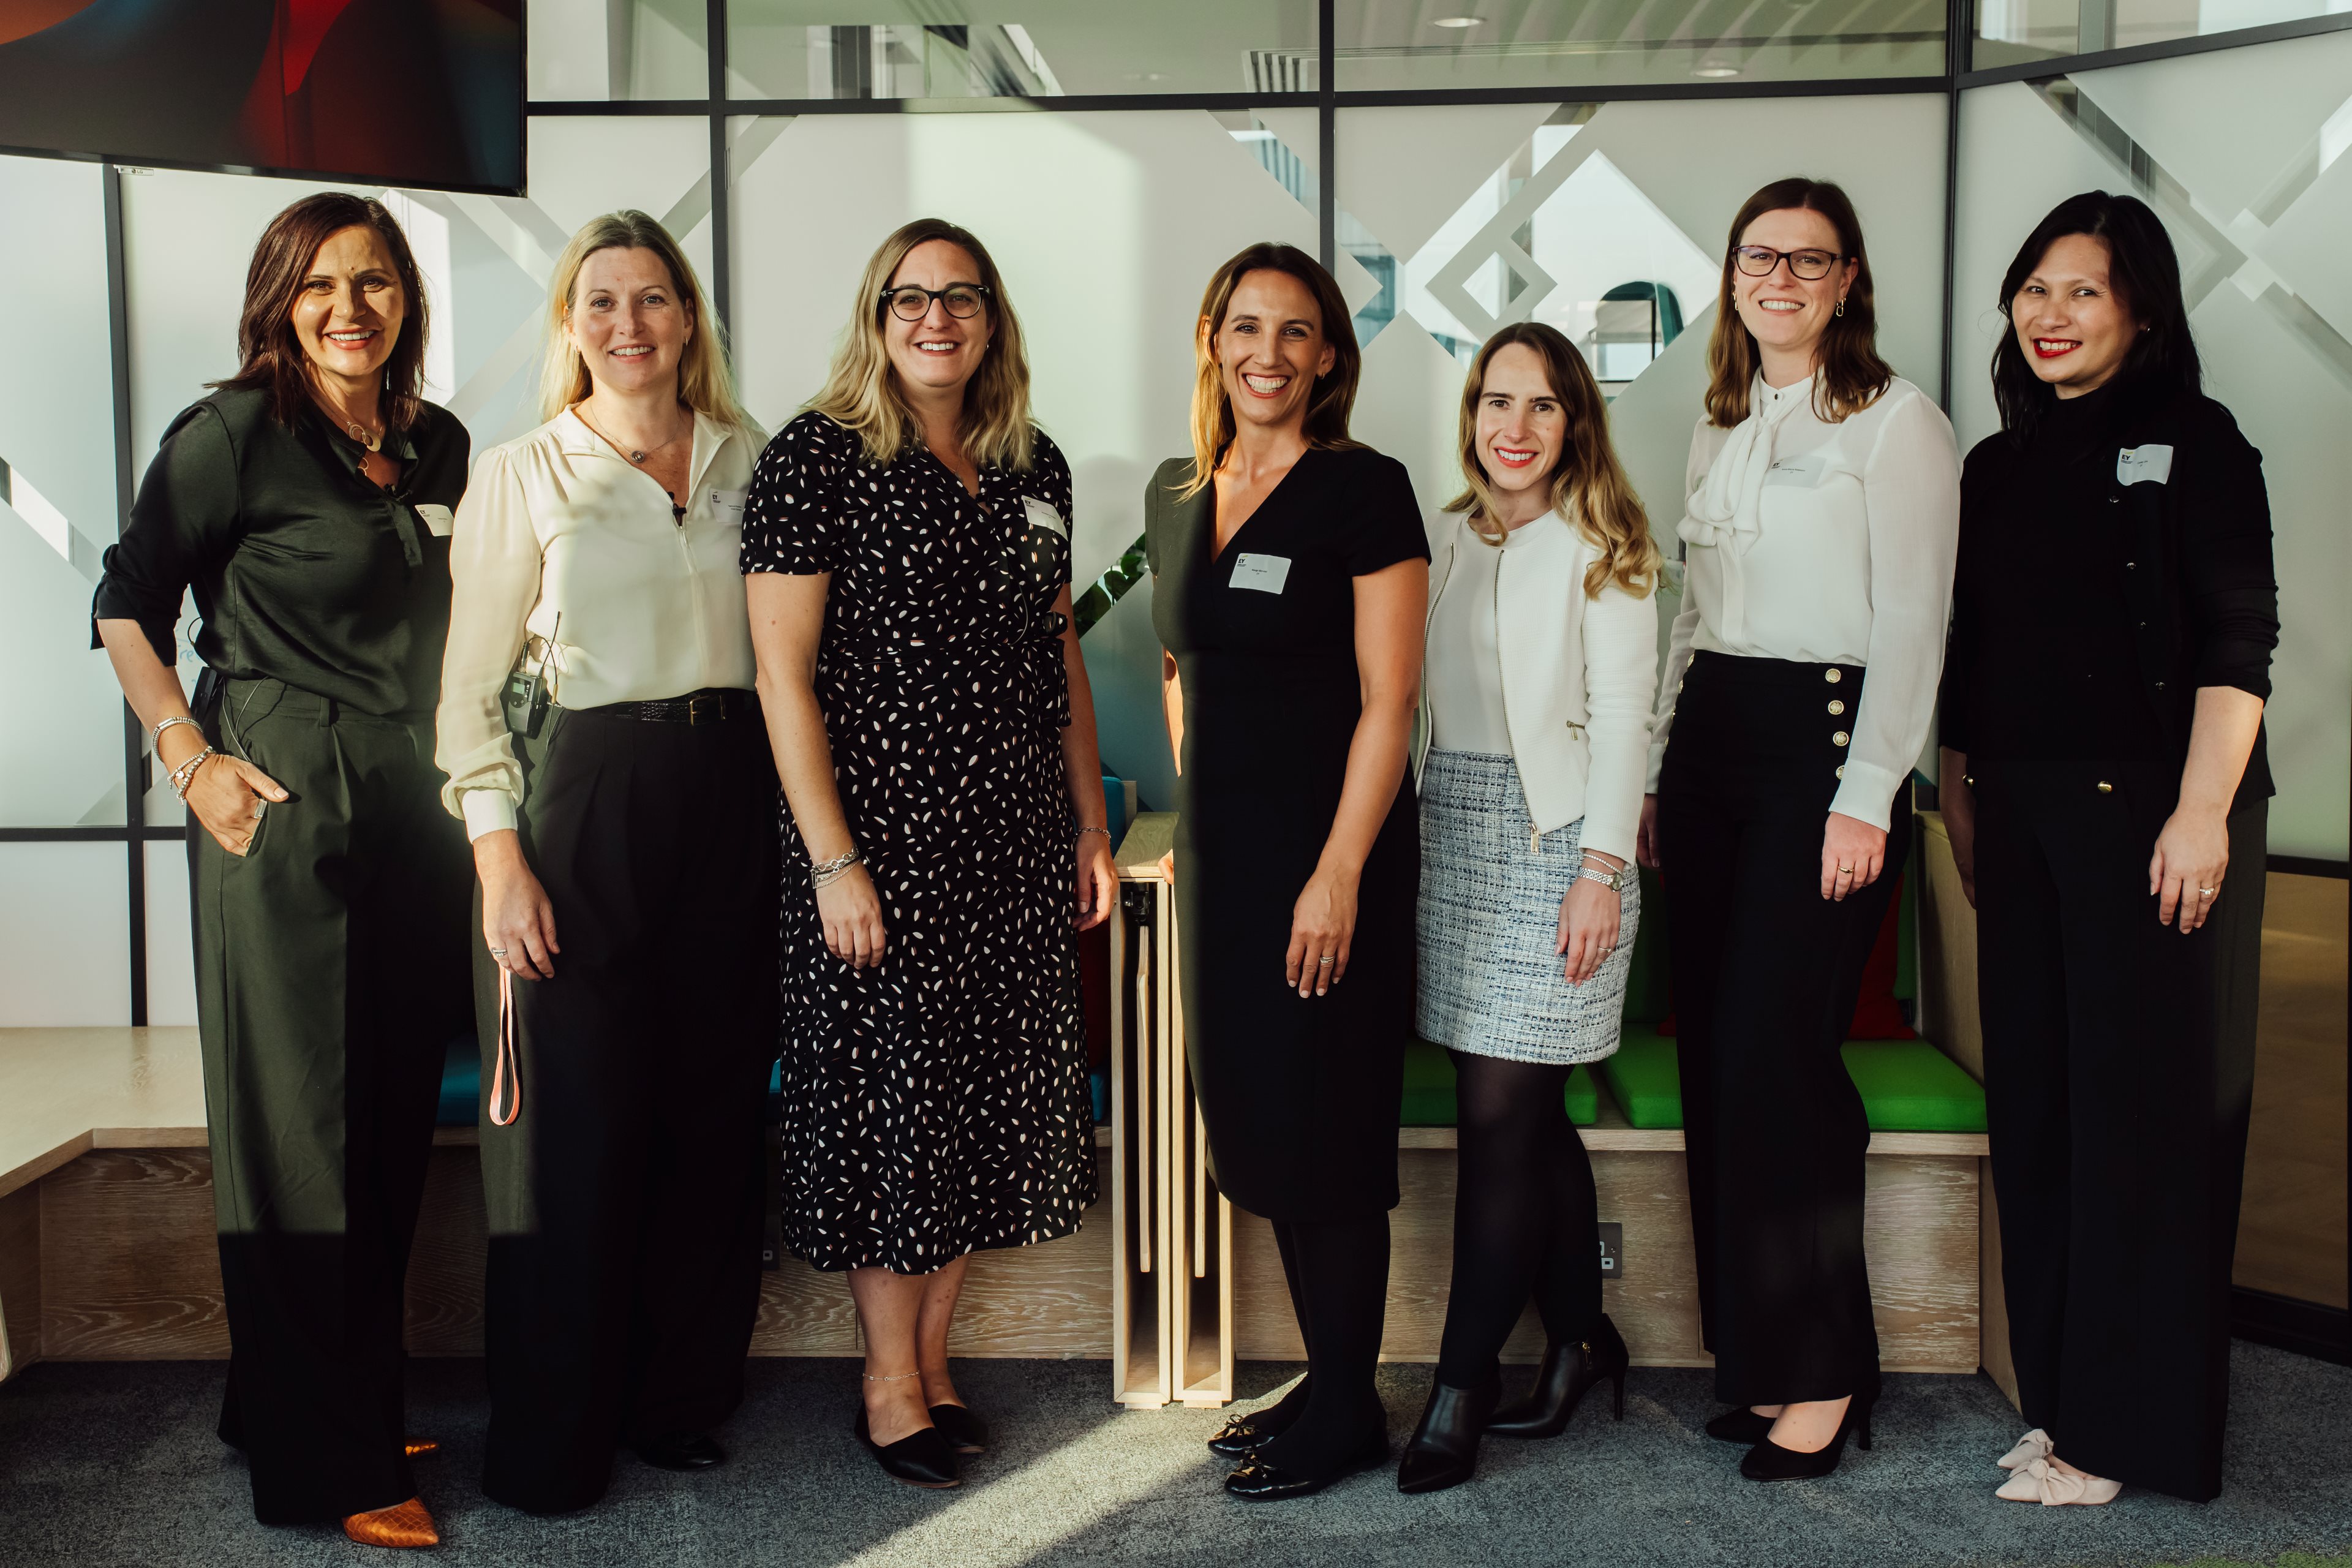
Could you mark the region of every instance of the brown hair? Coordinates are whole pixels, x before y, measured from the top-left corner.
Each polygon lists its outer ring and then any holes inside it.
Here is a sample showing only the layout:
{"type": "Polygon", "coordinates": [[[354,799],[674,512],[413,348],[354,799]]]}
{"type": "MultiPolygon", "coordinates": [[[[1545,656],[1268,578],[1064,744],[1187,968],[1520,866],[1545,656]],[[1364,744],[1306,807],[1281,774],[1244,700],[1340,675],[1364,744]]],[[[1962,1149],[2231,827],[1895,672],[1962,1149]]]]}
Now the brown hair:
{"type": "Polygon", "coordinates": [[[1734,301],[1735,262],[1732,252],[1751,223],[1765,213],[1793,208],[1820,213],[1838,232],[1843,261],[1853,261],[1857,269],[1841,314],[1832,318],[1816,350],[1821,379],[1813,399],[1818,416],[1832,424],[1869,407],[1888,389],[1895,372],[1876,353],[1873,279],[1857,216],[1847,195],[1834,183],[1795,176],[1769,184],[1751,195],[1738,211],[1725,247],[1718,300],[1709,346],[1710,382],[1704,402],[1712,425],[1732,428],[1748,418],[1749,393],[1759,363],[1756,340],[1739,319],[1734,301]]]}
{"type": "Polygon", "coordinates": [[[868,461],[885,466],[924,443],[921,423],[898,384],[885,338],[883,294],[911,250],[935,240],[954,244],[971,255],[978,268],[992,334],[979,367],[966,384],[958,436],[967,457],[976,465],[1024,473],[1032,464],[1034,428],[1029,408],[1030,377],[1020,324],[989,251],[969,230],[945,220],[927,217],[907,224],[886,237],[866,266],[849,323],[836,350],[824,386],[805,406],[859,435],[868,461]]]}
{"type": "Polygon", "coordinates": [[[1332,370],[1318,379],[1305,413],[1304,432],[1308,447],[1339,449],[1360,446],[1348,437],[1349,421],[1360,374],[1361,354],[1353,331],[1351,315],[1337,283],[1321,265],[1296,246],[1261,241],[1244,248],[1216,269],[1204,292],[1196,331],[1196,380],[1191,406],[1191,430],[1195,463],[1193,479],[1181,493],[1189,497],[1211,483],[1218,463],[1235,437],[1236,426],[1213,347],[1215,333],[1222,329],[1234,290],[1247,272],[1275,270],[1299,279],[1316,301],[1323,338],[1335,350],[1332,370]]]}
{"type": "Polygon", "coordinates": [[[573,305],[579,273],[590,256],[606,249],[646,249],[661,259],[687,310],[692,331],[682,351],[678,369],[678,401],[692,410],[739,428],[750,428],[751,421],[737,401],[722,335],[691,265],[676,240],[658,221],[640,210],[625,209],[590,219],[570,240],[552,271],[540,389],[541,418],[549,420],[592,395],[594,385],[585,362],[565,329],[573,305]]]}
{"type": "Polygon", "coordinates": [[[1465,382],[1459,423],[1459,457],[1467,487],[1443,510],[1465,514],[1471,527],[1489,544],[1500,545],[1506,531],[1489,526],[1498,513],[1497,498],[1477,451],[1478,411],[1490,363],[1503,348],[1521,344],[1536,353],[1568,419],[1561,454],[1549,477],[1551,507],[1601,547],[1604,553],[1587,569],[1583,589],[1595,599],[1612,580],[1635,598],[1648,596],[1656,583],[1659,558],[1643,509],[1610,441],[1606,403],[1590,369],[1569,339],[1553,326],[1530,321],[1504,327],[1481,346],[1465,382]]]}
{"type": "Polygon", "coordinates": [[[299,199],[271,218],[257,245],[250,265],[238,329],[239,371],[211,386],[226,389],[268,389],[274,418],[289,427],[310,401],[310,364],[292,326],[292,312],[320,247],[334,235],[351,227],[367,227],[382,239],[393,260],[404,296],[404,318],[383,371],[382,415],[388,429],[405,429],[420,416],[428,312],[422,278],[400,225],[380,201],[342,192],[324,192],[299,199]]]}

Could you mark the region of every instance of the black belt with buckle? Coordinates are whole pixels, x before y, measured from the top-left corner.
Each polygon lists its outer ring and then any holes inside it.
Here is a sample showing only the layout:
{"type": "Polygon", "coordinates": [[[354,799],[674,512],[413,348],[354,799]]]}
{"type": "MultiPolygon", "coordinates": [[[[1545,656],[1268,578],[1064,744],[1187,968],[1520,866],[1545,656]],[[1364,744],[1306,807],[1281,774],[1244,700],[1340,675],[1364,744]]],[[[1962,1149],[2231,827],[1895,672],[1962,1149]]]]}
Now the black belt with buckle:
{"type": "Polygon", "coordinates": [[[696,725],[717,723],[751,717],[759,711],[756,693],[741,689],[705,689],[674,699],[610,704],[585,710],[600,715],[653,722],[681,723],[696,725]]]}

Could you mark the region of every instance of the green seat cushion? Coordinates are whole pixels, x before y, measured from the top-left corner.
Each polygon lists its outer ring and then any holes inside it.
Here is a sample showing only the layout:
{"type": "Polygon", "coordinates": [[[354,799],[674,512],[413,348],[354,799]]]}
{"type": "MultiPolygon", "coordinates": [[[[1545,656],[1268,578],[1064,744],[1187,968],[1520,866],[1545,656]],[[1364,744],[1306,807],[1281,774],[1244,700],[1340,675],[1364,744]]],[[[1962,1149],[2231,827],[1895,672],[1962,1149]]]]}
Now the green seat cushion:
{"type": "Polygon", "coordinates": [[[1675,1042],[1659,1035],[1651,1026],[1628,1020],[1622,1026],[1619,1050],[1598,1064],[1599,1074],[1631,1125],[1641,1130],[1681,1128],[1683,1120],[1675,1042]]]}
{"type": "MultiPolygon", "coordinates": [[[[1458,1119],[1454,1064],[1444,1047],[1416,1039],[1408,1045],[1404,1063],[1404,1088],[1400,1124],[1408,1127],[1455,1126],[1458,1119]]],[[[1566,1110],[1574,1125],[1590,1127],[1598,1118],[1598,1087],[1590,1070],[1580,1065],[1570,1073],[1564,1094],[1566,1110]]]]}
{"type": "Polygon", "coordinates": [[[1927,1041],[1912,1040],[1849,1041],[1842,1047],[1846,1068],[1862,1094],[1872,1131],[1983,1132],[1987,1128],[1984,1090],[1963,1069],[1927,1041]]]}
{"type": "MultiPolygon", "coordinates": [[[[1927,1041],[1911,1040],[1850,1041],[1842,1047],[1844,1063],[1864,1100],[1869,1127],[1874,1131],[1982,1132],[1986,1128],[1984,1091],[1966,1072],[1927,1041]]],[[[1675,1043],[1645,1027],[1629,1023],[1623,1028],[1620,1050],[1599,1065],[1600,1074],[1632,1126],[1643,1129],[1677,1128],[1684,1124],[1675,1043]]]]}

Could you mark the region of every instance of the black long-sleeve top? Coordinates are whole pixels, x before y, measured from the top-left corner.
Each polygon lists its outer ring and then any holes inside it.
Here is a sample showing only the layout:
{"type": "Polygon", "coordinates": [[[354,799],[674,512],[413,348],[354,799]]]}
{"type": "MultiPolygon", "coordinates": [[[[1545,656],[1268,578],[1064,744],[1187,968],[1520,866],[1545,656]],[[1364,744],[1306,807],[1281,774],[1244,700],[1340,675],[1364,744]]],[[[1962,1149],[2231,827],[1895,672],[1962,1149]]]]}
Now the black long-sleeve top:
{"type": "MultiPolygon", "coordinates": [[[[2134,760],[2185,764],[2198,689],[2230,686],[2267,700],[2278,625],[2269,512],[2259,455],[2221,405],[2205,396],[2119,383],[2053,405],[2026,440],[1999,434],[1977,445],[1965,463],[1953,622],[1941,699],[1941,743],[1979,761],[2134,760]]],[[[2273,794],[2263,740],[2258,736],[2235,802],[2239,807],[2273,794]]]]}
{"type": "Polygon", "coordinates": [[[136,620],[168,667],[177,657],[174,634],[184,593],[192,589],[202,622],[194,647],[208,667],[231,679],[271,678],[378,716],[431,711],[437,700],[450,607],[449,530],[467,479],[470,436],[456,416],[428,403],[411,429],[386,432],[382,447],[399,470],[389,491],[369,479],[360,467],[364,451],[307,403],[290,427],[273,417],[264,390],[222,390],[185,409],[169,429],[139,489],[121,541],[106,552],[92,618],[136,620]]]}

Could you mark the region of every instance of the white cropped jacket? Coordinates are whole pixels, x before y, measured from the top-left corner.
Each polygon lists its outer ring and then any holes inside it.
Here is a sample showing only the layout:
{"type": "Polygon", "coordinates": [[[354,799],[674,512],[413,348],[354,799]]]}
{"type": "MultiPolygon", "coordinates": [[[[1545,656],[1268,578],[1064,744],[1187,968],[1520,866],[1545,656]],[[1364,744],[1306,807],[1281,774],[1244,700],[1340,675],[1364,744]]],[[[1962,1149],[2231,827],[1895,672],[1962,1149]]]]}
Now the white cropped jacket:
{"type": "MultiPolygon", "coordinates": [[[[1633,860],[1646,774],[1657,657],[1657,615],[1654,591],[1637,598],[1612,580],[1595,599],[1583,591],[1586,570],[1603,552],[1583,531],[1555,511],[1525,526],[1538,533],[1503,552],[1496,581],[1496,619],[1503,699],[1513,753],[1534,828],[1539,836],[1584,818],[1580,847],[1633,860]]],[[[1494,549],[1458,517],[1437,554],[1428,610],[1433,614],[1462,551],[1494,549]]],[[[1433,733],[1426,679],[1413,767],[1419,783],[1433,733]]]]}

